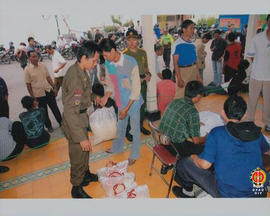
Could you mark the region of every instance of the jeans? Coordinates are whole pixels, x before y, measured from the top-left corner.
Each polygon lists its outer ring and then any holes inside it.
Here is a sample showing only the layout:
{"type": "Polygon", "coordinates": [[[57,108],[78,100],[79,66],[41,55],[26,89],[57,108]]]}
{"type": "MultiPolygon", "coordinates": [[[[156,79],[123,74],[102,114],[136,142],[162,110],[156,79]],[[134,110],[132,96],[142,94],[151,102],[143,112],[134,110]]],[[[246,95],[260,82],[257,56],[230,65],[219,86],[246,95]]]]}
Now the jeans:
{"type": "Polygon", "coordinates": [[[217,85],[220,85],[222,82],[222,61],[216,61],[212,60],[213,71],[214,73],[214,78],[213,82],[217,85]]]}
{"type": "Polygon", "coordinates": [[[121,120],[119,118],[118,123],[118,138],[113,141],[112,152],[114,153],[118,153],[123,151],[124,141],[126,133],[127,123],[128,125],[128,120],[130,117],[130,124],[131,128],[130,132],[133,136],[133,140],[132,145],[131,154],[129,158],[131,159],[135,159],[139,158],[140,154],[141,141],[140,132],[140,110],[136,110],[136,112],[127,115],[125,119],[121,120]]]}
{"type": "Polygon", "coordinates": [[[164,48],[164,51],[163,56],[164,62],[167,68],[171,67],[170,66],[171,51],[171,48],[164,48]]]}
{"type": "Polygon", "coordinates": [[[182,158],[177,164],[177,168],[175,180],[179,184],[185,189],[188,191],[192,191],[193,185],[194,184],[202,188],[202,189],[213,197],[220,197],[220,195],[218,191],[214,172],[211,170],[207,169],[207,170],[199,168],[198,168],[190,157],[185,157],[187,158],[182,158]]]}

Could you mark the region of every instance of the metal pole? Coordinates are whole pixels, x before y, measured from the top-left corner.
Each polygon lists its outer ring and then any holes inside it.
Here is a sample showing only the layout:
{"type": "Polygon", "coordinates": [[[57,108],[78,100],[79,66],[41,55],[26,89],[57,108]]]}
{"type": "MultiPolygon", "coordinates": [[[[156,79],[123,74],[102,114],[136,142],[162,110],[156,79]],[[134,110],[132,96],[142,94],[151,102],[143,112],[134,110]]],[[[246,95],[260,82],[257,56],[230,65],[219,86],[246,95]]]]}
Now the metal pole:
{"type": "Polygon", "coordinates": [[[60,34],[60,30],[58,22],[58,17],[59,16],[55,15],[56,25],[57,23],[58,36],[60,36],[61,32],[60,34]]]}

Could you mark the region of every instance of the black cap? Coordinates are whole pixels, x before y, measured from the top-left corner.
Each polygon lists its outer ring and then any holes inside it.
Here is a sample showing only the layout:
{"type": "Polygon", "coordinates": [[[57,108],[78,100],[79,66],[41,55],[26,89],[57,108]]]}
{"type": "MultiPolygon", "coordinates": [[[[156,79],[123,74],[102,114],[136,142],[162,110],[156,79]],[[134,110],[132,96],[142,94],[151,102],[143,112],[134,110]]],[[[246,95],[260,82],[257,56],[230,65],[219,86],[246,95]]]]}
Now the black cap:
{"type": "Polygon", "coordinates": [[[139,38],[138,33],[135,29],[130,28],[126,33],[126,38],[137,38],[138,39],[139,38]]]}

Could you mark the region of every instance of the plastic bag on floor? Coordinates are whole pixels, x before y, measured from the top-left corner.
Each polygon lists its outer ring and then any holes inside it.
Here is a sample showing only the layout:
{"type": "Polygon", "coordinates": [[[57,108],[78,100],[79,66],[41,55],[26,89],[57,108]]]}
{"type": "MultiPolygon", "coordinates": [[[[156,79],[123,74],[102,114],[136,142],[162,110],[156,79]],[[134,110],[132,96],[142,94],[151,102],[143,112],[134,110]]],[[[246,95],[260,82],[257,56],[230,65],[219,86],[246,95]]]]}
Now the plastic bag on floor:
{"type": "Polygon", "coordinates": [[[137,186],[127,189],[123,192],[116,195],[115,194],[116,198],[149,198],[149,190],[147,185],[143,185],[141,186],[137,186]]]}
{"type": "Polygon", "coordinates": [[[123,192],[128,188],[131,188],[136,186],[136,183],[134,182],[135,178],[135,174],[133,173],[126,173],[122,176],[114,177],[100,177],[99,180],[108,197],[113,197],[123,192]]]}
{"type": "Polygon", "coordinates": [[[127,171],[128,164],[128,160],[123,161],[118,163],[115,163],[111,161],[106,164],[106,167],[102,168],[97,170],[97,174],[99,178],[102,177],[114,177],[123,176],[127,171]]]}
{"type": "Polygon", "coordinates": [[[113,107],[108,108],[104,107],[94,111],[89,117],[90,125],[93,135],[93,137],[91,137],[91,145],[95,145],[104,141],[115,139],[117,136],[117,120],[114,109],[113,107]]]}

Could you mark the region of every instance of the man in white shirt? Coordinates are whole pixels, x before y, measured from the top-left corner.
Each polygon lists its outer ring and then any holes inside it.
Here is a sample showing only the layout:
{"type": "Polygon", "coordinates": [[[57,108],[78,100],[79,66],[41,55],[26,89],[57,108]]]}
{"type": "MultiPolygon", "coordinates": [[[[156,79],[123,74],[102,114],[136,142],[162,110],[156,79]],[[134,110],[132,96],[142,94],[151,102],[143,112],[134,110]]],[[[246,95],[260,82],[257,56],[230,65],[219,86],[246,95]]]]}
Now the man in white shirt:
{"type": "Polygon", "coordinates": [[[265,125],[265,130],[270,133],[270,60],[270,14],[268,14],[267,19],[267,29],[262,32],[257,34],[253,39],[249,50],[246,57],[249,57],[253,63],[252,65],[252,69],[250,77],[249,90],[249,95],[247,117],[247,121],[254,121],[257,103],[262,90],[263,100],[263,116],[262,120],[265,125]]]}
{"type": "Polygon", "coordinates": [[[141,38],[142,34],[142,27],[139,20],[137,22],[137,26],[136,24],[135,29],[138,33],[141,38]]]}
{"type": "Polygon", "coordinates": [[[51,45],[47,45],[45,48],[46,52],[50,55],[52,56],[52,65],[54,77],[54,83],[56,90],[56,95],[57,95],[59,90],[62,85],[63,80],[64,76],[64,72],[63,68],[64,68],[67,62],[65,60],[60,54],[60,53],[52,48],[51,45]]]}

